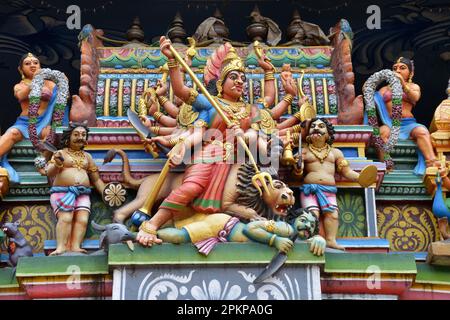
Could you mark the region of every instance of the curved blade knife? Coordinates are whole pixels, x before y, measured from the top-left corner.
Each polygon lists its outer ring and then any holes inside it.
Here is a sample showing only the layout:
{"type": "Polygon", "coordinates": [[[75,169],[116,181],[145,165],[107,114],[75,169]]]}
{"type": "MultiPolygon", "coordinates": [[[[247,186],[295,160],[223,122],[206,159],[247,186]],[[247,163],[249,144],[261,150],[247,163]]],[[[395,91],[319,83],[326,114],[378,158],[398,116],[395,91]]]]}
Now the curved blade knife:
{"type": "MultiPolygon", "coordinates": [[[[261,283],[273,275],[283,266],[287,259],[287,254],[281,251],[279,251],[272,259],[271,261],[266,267],[263,271],[253,282],[255,284],[261,283]]],[[[295,243],[296,240],[298,236],[298,232],[295,232],[290,238],[291,241],[295,243]]]]}
{"type": "MultiPolygon", "coordinates": [[[[145,138],[149,139],[156,136],[141,122],[141,121],[137,113],[130,109],[127,110],[127,115],[129,120],[131,124],[141,137],[145,139],[145,138]]],[[[157,142],[157,146],[166,154],[170,152],[170,149],[164,146],[157,142]]]]}

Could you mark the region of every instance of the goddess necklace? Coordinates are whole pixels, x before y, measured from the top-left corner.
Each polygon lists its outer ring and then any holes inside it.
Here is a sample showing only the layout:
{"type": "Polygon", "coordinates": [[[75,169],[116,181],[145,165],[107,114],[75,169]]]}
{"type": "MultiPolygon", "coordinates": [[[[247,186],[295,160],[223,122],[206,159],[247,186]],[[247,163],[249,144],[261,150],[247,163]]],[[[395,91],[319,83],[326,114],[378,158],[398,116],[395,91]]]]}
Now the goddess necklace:
{"type": "Polygon", "coordinates": [[[84,151],[80,150],[76,151],[69,148],[67,148],[67,152],[72,159],[73,165],[76,168],[80,171],[83,170],[85,163],[86,155],[85,157],[84,151]]]}
{"type": "Polygon", "coordinates": [[[308,147],[312,154],[322,163],[324,162],[324,161],[328,156],[331,150],[331,146],[327,144],[323,147],[319,148],[315,147],[311,144],[308,144],[308,147]],[[322,156],[322,152],[325,151],[325,152],[322,156]]]}

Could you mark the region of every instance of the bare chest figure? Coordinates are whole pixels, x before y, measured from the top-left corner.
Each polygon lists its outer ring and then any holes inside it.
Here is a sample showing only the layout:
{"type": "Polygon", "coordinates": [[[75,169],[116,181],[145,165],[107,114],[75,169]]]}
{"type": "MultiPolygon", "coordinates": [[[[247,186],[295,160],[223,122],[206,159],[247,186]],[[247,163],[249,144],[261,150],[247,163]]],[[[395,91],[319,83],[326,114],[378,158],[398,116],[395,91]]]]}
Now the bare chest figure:
{"type": "Polygon", "coordinates": [[[304,184],[315,184],[330,185],[334,186],[336,182],[334,177],[335,173],[335,164],[336,158],[332,148],[322,151],[313,149],[312,152],[309,147],[305,147],[303,151],[304,163],[304,171],[306,174],[304,178],[304,184]]]}
{"type": "Polygon", "coordinates": [[[55,185],[64,186],[83,186],[90,187],[90,182],[89,177],[87,171],[89,163],[88,164],[88,159],[84,151],[75,151],[68,149],[63,150],[64,163],[64,167],[60,173],[57,177],[55,181],[55,185]]]}

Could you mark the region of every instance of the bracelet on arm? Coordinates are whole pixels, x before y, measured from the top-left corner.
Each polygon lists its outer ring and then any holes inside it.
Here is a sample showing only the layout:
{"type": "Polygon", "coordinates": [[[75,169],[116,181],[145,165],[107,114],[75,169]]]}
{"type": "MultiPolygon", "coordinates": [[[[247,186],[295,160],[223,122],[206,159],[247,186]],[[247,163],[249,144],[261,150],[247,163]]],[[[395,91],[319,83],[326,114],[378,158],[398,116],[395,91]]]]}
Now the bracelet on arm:
{"type": "Polygon", "coordinates": [[[269,242],[269,246],[273,246],[273,244],[276,238],[276,237],[275,233],[271,238],[269,242]]]}
{"type": "Polygon", "coordinates": [[[267,71],[269,72],[265,72],[264,76],[264,80],[266,81],[275,80],[274,72],[272,71],[267,71]]]}
{"type": "Polygon", "coordinates": [[[169,101],[169,99],[165,96],[159,96],[158,98],[160,105],[164,105],[165,103],[169,101]]]}
{"type": "Polygon", "coordinates": [[[150,221],[144,221],[139,228],[139,230],[141,230],[145,232],[146,233],[154,235],[157,235],[157,231],[149,229],[147,225],[147,223],[150,221]]]}
{"type": "Polygon", "coordinates": [[[169,59],[167,63],[167,64],[169,68],[169,69],[174,68],[178,68],[179,66],[179,64],[177,60],[173,59],[169,59]]]}
{"type": "Polygon", "coordinates": [[[290,106],[292,103],[294,98],[293,97],[291,94],[288,94],[284,96],[283,101],[286,101],[290,106]]]}
{"type": "Polygon", "coordinates": [[[164,114],[158,111],[154,113],[153,117],[155,120],[155,121],[159,122],[160,119],[163,115],[164,114]]]}
{"type": "Polygon", "coordinates": [[[159,132],[161,127],[157,126],[152,126],[151,128],[150,126],[150,131],[156,135],[159,135],[159,132]]]}

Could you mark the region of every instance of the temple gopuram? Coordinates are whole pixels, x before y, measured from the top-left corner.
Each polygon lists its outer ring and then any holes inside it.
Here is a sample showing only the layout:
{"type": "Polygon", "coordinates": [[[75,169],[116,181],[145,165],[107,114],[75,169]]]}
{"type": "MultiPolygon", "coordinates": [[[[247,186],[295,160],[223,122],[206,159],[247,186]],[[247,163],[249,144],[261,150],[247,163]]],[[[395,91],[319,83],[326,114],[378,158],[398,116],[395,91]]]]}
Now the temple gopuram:
{"type": "Polygon", "coordinates": [[[40,66],[38,53],[29,53],[21,60],[22,81],[13,89],[23,111],[17,123],[2,135],[0,154],[8,164],[0,167],[1,266],[0,271],[0,300],[53,299],[148,300],[316,300],[361,299],[385,300],[450,299],[450,246],[448,233],[450,146],[450,81],[447,91],[449,98],[428,109],[435,114],[430,128],[416,124],[410,112],[420,97],[420,87],[413,82],[414,64],[400,56],[391,69],[380,70],[365,82],[362,96],[356,95],[354,67],[352,62],[353,32],[347,20],[337,20],[329,32],[302,20],[296,10],[287,30],[288,42],[282,44],[279,25],[255,8],[246,27],[249,43],[234,42],[218,9],[190,38],[184,28],[182,16],[176,13],[167,35],[151,45],[144,43],[144,31],[137,17],[127,32],[127,41],[114,40],[96,26],[86,24],[79,33],[80,83],[77,96],[68,97],[64,74],[40,66]],[[214,128],[236,139],[228,145],[215,136],[196,143],[195,136],[214,128]],[[263,163],[262,156],[253,152],[252,141],[276,159],[277,165],[263,163]],[[243,163],[227,163],[239,149],[247,156],[243,163]],[[184,147],[198,146],[188,163],[184,147]],[[211,152],[203,163],[196,163],[196,155],[211,152]],[[51,107],[47,122],[39,127],[51,107]]]}

